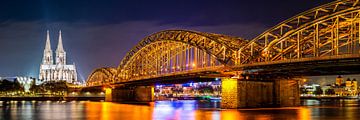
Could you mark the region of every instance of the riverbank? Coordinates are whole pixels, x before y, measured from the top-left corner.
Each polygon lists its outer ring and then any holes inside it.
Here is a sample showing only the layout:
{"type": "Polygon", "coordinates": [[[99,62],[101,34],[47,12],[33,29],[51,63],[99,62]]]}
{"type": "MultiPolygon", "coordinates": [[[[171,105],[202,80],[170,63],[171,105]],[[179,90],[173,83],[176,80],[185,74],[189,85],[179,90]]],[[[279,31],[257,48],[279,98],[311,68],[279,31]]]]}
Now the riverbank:
{"type": "Polygon", "coordinates": [[[60,97],[56,96],[58,97],[0,97],[0,101],[34,101],[32,100],[37,101],[98,101],[105,100],[105,97],[60,97]]]}
{"type": "Polygon", "coordinates": [[[324,99],[359,99],[359,97],[357,96],[301,96],[300,99],[317,99],[315,100],[324,99]]]}

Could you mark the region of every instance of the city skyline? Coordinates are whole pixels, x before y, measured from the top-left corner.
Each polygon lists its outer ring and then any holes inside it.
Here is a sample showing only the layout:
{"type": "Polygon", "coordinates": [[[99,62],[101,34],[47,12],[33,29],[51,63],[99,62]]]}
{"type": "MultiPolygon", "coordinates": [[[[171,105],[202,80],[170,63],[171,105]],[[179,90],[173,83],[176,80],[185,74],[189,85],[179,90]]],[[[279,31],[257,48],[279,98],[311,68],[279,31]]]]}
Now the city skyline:
{"type": "MultiPolygon", "coordinates": [[[[250,2],[243,4],[237,1],[229,1],[219,4],[213,1],[207,1],[206,4],[201,4],[205,1],[194,2],[190,5],[184,3],[176,4],[173,10],[167,11],[162,11],[167,8],[160,9],[159,7],[171,4],[165,2],[153,3],[141,2],[137,3],[131,2],[118,2],[114,1],[106,3],[97,4],[96,2],[88,2],[89,6],[82,6],[78,8],[77,4],[85,3],[82,1],[77,1],[71,5],[66,2],[56,2],[34,1],[30,7],[25,1],[16,6],[10,7],[16,2],[6,2],[1,6],[4,13],[0,18],[0,35],[2,52],[0,52],[6,58],[0,60],[0,76],[13,76],[20,75],[37,77],[38,73],[38,67],[41,61],[41,55],[43,47],[46,30],[49,29],[51,33],[55,35],[57,30],[63,30],[64,45],[69,53],[69,61],[77,63],[80,80],[85,80],[88,74],[95,68],[102,66],[116,67],[128,50],[144,37],[158,31],[166,29],[187,29],[215,33],[224,34],[252,39],[258,34],[291,16],[295,15],[302,11],[329,2],[327,1],[322,1],[318,3],[313,1],[305,2],[300,1],[284,2],[282,3],[263,1],[273,5],[272,7],[265,4],[260,5],[260,9],[248,7],[257,4],[254,2],[250,2]],[[291,7],[278,8],[293,3],[303,4],[301,8],[292,8],[288,11],[283,10],[291,7]],[[150,10],[144,7],[148,4],[156,6],[150,10]],[[209,12],[221,16],[211,19],[213,14],[208,14],[209,12]],[[128,7],[129,4],[138,5],[136,8],[128,7]],[[126,11],[136,11],[132,14],[127,14],[126,11]],[[169,18],[168,14],[177,14],[169,18]],[[113,10],[106,8],[108,4],[113,10]],[[73,14],[68,10],[76,10],[73,14]],[[184,10],[179,10],[184,7],[189,8],[184,10]],[[193,14],[189,11],[198,11],[193,14]],[[14,46],[20,47],[14,50],[14,46]],[[228,8],[221,8],[228,5],[228,8]],[[198,5],[203,5],[200,9],[198,5]],[[278,6],[274,10],[273,6],[278,6]],[[209,8],[219,8],[214,10],[209,8]],[[29,9],[31,14],[27,14],[29,9]]],[[[57,36],[51,36],[53,40],[57,36]]]]}

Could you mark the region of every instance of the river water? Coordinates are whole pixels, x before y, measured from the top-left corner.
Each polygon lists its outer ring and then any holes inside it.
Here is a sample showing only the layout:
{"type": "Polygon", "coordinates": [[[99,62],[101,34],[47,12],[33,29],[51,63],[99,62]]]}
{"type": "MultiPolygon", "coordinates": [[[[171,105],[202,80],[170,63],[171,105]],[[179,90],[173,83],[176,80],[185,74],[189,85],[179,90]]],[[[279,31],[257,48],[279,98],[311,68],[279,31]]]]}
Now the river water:
{"type": "Polygon", "coordinates": [[[150,119],[161,120],[205,120],[209,119],[218,120],[248,119],[255,120],[265,120],[269,119],[278,120],[306,120],[310,119],[343,120],[353,120],[360,119],[360,100],[330,100],[326,101],[310,100],[306,100],[302,101],[302,106],[298,107],[278,108],[236,109],[238,110],[229,109],[219,109],[219,102],[189,101],[159,101],[152,103],[149,105],[134,105],[105,102],[75,101],[70,102],[60,101],[7,101],[9,102],[0,101],[0,112],[1,120],[17,119],[30,120],[77,120],[81,119],[96,120],[146,120],[150,119]]]}

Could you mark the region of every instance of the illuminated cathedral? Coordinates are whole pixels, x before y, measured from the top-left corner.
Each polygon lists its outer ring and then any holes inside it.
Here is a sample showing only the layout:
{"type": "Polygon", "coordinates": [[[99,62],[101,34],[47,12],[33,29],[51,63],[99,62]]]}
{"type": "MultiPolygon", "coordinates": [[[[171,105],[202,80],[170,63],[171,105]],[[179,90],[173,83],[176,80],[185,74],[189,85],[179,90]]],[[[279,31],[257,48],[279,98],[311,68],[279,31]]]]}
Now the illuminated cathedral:
{"type": "Polygon", "coordinates": [[[59,31],[59,35],[57,48],[55,52],[56,53],[55,60],[55,64],[53,58],[53,53],[51,47],[50,40],[49,31],[47,31],[46,42],[45,48],[44,50],[42,62],[40,66],[39,77],[40,80],[47,81],[61,81],[61,80],[65,81],[69,83],[73,83],[77,82],[77,74],[75,64],[67,64],[66,57],[66,53],[63,47],[62,40],[62,36],[61,31],[59,31]]]}

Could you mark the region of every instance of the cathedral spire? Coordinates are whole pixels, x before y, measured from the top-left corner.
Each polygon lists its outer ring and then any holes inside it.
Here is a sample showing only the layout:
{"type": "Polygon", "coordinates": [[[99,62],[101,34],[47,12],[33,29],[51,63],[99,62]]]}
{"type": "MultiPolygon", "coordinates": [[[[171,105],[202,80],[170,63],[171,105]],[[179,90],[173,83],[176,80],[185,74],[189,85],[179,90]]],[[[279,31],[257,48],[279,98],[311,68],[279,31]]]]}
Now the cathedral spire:
{"type": "Polygon", "coordinates": [[[51,46],[49,32],[49,30],[47,30],[46,42],[43,56],[42,64],[48,64],[46,65],[53,64],[53,60],[51,46]]]}
{"type": "Polygon", "coordinates": [[[59,36],[58,45],[56,51],[59,52],[64,52],[63,43],[62,42],[62,38],[61,29],[59,32],[59,36]]]}
{"type": "Polygon", "coordinates": [[[59,36],[58,45],[56,51],[56,64],[58,64],[65,65],[66,63],[66,52],[64,50],[62,41],[62,37],[61,30],[59,32],[59,36]]]}
{"type": "Polygon", "coordinates": [[[51,51],[51,45],[50,41],[49,30],[47,30],[47,35],[46,40],[45,51],[51,51]]]}

